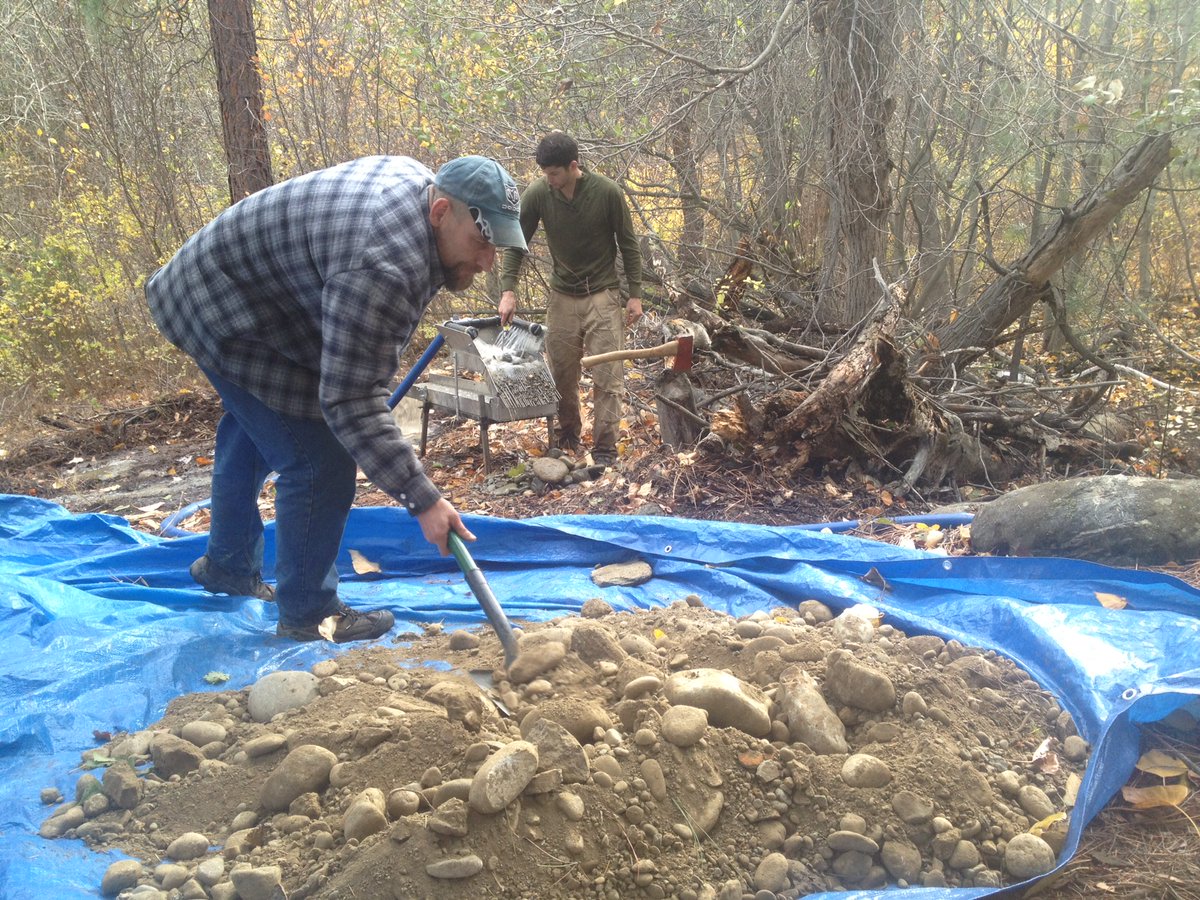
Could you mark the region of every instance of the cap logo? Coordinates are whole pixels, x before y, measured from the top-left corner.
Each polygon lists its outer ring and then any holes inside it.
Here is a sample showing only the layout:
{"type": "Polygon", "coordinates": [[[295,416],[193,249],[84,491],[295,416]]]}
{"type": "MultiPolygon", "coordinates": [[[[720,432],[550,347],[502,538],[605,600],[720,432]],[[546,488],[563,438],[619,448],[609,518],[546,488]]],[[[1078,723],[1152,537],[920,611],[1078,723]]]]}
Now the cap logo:
{"type": "Polygon", "coordinates": [[[505,185],[505,199],[502,208],[506,211],[519,213],[520,207],[520,197],[518,189],[515,183],[507,181],[505,185]]]}

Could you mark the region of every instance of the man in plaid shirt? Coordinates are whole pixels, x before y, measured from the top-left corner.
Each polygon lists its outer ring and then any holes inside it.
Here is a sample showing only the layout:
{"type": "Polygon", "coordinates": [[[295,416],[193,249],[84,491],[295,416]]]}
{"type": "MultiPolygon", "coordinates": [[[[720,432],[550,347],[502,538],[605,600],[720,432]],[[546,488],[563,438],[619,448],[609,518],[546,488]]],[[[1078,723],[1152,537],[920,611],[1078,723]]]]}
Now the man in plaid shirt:
{"type": "Polygon", "coordinates": [[[381,156],[365,158],[291,179],[242,199],[199,231],[146,284],[151,314],[167,338],[195,359],[221,396],[225,411],[217,430],[211,505],[212,521],[206,554],[191,565],[191,574],[206,590],[278,601],[278,635],[298,640],[350,641],[377,638],[392,628],[394,616],[387,610],[356,611],[339,601],[335,561],[354,496],[356,468],[416,516],[425,537],[447,556],[450,531],[473,540],[454,507],[439,494],[389,413],[389,382],[424,310],[439,289],[462,290],[493,264],[497,247],[526,247],[519,223],[519,194],[511,177],[496,161],[476,156],[452,160],[435,173],[413,159],[381,156]],[[262,582],[263,528],[256,501],[269,471],[276,471],[276,589],[262,582]]]}

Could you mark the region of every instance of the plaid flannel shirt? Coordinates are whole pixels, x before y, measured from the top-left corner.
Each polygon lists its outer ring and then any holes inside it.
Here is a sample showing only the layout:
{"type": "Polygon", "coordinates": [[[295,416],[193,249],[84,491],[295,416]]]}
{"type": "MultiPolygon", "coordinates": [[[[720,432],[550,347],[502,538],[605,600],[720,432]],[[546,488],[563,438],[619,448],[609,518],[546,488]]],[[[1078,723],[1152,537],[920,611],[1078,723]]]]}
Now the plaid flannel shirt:
{"type": "Polygon", "coordinates": [[[434,173],[412,158],[368,157],[294,178],[240,200],[190,238],[172,259],[147,281],[146,292],[152,315],[167,338],[205,368],[241,386],[279,413],[299,418],[323,418],[372,482],[416,514],[436,503],[440,495],[396,425],[388,408],[389,386],[418,321],[445,278],[428,215],[428,189],[434,173]]]}

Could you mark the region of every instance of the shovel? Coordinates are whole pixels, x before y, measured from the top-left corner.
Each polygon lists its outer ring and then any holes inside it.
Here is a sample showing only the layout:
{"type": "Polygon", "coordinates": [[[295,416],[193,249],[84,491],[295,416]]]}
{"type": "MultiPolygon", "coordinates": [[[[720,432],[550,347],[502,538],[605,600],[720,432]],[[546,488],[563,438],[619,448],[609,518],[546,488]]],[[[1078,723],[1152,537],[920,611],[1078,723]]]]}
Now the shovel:
{"type": "MultiPolygon", "coordinates": [[[[505,653],[505,666],[510,668],[517,655],[517,640],[506,615],[460,537],[452,531],[448,536],[448,545],[477,601],[483,610],[500,640],[505,653]]],[[[405,395],[444,343],[444,338],[440,333],[430,345],[414,367],[403,380],[387,401],[389,409],[394,408],[405,395]]],[[[464,327],[471,327],[482,324],[492,324],[493,319],[481,319],[456,322],[464,327]]],[[[540,326],[528,325],[531,332],[540,326]]],[[[493,322],[499,323],[498,315],[493,322]]]]}
{"type": "Polygon", "coordinates": [[[504,650],[506,668],[511,667],[517,655],[517,639],[503,610],[462,540],[456,533],[451,532],[448,537],[449,548],[454,556],[471,590],[497,635],[504,650]]]}

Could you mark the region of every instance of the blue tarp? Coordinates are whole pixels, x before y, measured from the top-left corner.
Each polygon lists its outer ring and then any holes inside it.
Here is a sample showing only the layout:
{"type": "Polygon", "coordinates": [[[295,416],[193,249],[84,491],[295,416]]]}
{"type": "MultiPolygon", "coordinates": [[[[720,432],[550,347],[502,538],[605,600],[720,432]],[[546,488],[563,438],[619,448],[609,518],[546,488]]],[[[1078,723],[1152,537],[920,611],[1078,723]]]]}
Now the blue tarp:
{"type": "MultiPolygon", "coordinates": [[[[931,633],[1006,653],[1057,696],[1094,748],[1068,838],[1068,854],[1074,852],[1083,826],[1127,780],[1138,754],[1138,724],[1156,720],[1200,696],[1200,592],[1172,577],[1063,559],[948,558],[800,526],[776,527],[652,517],[566,516],[519,521],[466,517],[479,539],[471,551],[510,618],[541,620],[576,611],[584,600],[598,593],[589,576],[595,565],[643,558],[652,564],[655,578],[639,588],[604,588],[603,597],[619,609],[660,607],[696,592],[712,607],[735,615],[816,598],[838,608],[869,602],[908,634],[931,633]],[[1128,607],[1114,612],[1097,603],[1097,591],[1125,596],[1128,607]],[[887,592],[861,579],[873,568],[888,582],[887,592]]],[[[139,533],[117,516],[71,514],[52,502],[0,494],[0,586],[4,619],[0,639],[0,801],[4,840],[0,842],[0,895],[6,899],[95,897],[104,870],[119,855],[94,853],[75,840],[42,841],[36,833],[48,810],[39,803],[40,789],[52,786],[73,797],[80,752],[97,745],[92,731],[140,730],[162,717],[169,700],[183,693],[217,690],[202,679],[214,669],[232,675],[225,688],[244,688],[272,670],[307,667],[334,652],[330,645],[290,643],[274,638],[274,607],[251,599],[215,598],[196,589],[186,566],[204,551],[204,536],[169,539],[139,533]]],[[[344,540],[342,595],[353,606],[389,606],[403,629],[433,619],[456,627],[486,622],[451,558],[439,558],[410,516],[394,508],[354,509],[344,540]],[[350,564],[350,547],[381,564],[383,575],[356,576],[350,564]]],[[[997,894],[991,889],[909,889],[904,897],[961,900],[997,894]]],[[[819,895],[865,900],[877,891],[819,895]]],[[[267,528],[267,556],[272,557],[272,528],[267,528]]]]}

